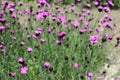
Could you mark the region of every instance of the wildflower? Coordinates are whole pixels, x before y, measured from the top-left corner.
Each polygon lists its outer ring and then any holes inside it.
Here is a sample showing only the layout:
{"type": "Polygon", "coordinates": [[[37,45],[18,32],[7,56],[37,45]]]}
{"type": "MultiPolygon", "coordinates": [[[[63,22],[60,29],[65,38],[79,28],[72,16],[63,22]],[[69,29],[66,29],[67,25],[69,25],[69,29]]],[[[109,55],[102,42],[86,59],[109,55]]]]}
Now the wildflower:
{"type": "Polygon", "coordinates": [[[17,16],[14,12],[11,16],[12,18],[16,18],[17,16]]]}
{"type": "Polygon", "coordinates": [[[16,76],[16,73],[15,72],[11,72],[10,71],[9,76],[14,77],[16,76]]]}
{"type": "Polygon", "coordinates": [[[98,42],[98,35],[91,35],[89,38],[90,42],[93,44],[98,42]]]}
{"type": "Polygon", "coordinates": [[[20,43],[21,46],[24,46],[25,43],[22,41],[20,43]]]}
{"type": "Polygon", "coordinates": [[[41,37],[40,42],[45,42],[45,40],[46,39],[42,38],[41,37]]]}
{"type": "Polygon", "coordinates": [[[108,38],[110,41],[113,37],[113,35],[109,35],[108,38]]]}
{"type": "Polygon", "coordinates": [[[78,31],[82,34],[86,32],[86,29],[81,29],[78,31]]]}
{"type": "Polygon", "coordinates": [[[4,26],[0,26],[0,31],[2,31],[6,28],[4,26]]]}
{"type": "Polygon", "coordinates": [[[5,55],[7,54],[7,51],[4,49],[2,49],[1,52],[2,53],[5,55]]]}
{"type": "Polygon", "coordinates": [[[93,75],[93,73],[92,72],[88,72],[88,77],[92,77],[93,75]]]}
{"type": "Polygon", "coordinates": [[[104,11],[107,13],[110,13],[111,11],[109,7],[104,7],[104,11]]]}
{"type": "Polygon", "coordinates": [[[90,8],[91,6],[90,2],[89,4],[88,2],[86,5],[87,8],[90,8]]]}
{"type": "Polygon", "coordinates": [[[64,41],[60,40],[56,40],[56,44],[60,44],[59,45],[64,41]]]}
{"type": "Polygon", "coordinates": [[[27,52],[31,52],[32,50],[31,46],[30,48],[29,46],[27,49],[27,52]]]}
{"type": "Polygon", "coordinates": [[[74,62],[76,63],[73,63],[73,65],[76,69],[78,67],[78,63],[74,62]]]}
{"type": "Polygon", "coordinates": [[[66,32],[62,31],[63,32],[59,32],[58,37],[63,38],[66,34],[66,32]]]}
{"type": "Polygon", "coordinates": [[[96,28],[96,30],[99,34],[102,30],[100,28],[96,28]]]}
{"type": "Polygon", "coordinates": [[[30,39],[31,36],[29,35],[27,35],[27,39],[30,39]]]}
{"type": "Polygon", "coordinates": [[[17,39],[15,35],[13,38],[13,40],[16,40],[17,39]]]}
{"type": "Polygon", "coordinates": [[[22,6],[23,4],[23,2],[18,2],[18,6],[22,6]]]}
{"type": "Polygon", "coordinates": [[[28,67],[26,66],[22,66],[20,69],[21,74],[26,74],[28,70],[28,67]]]}
{"type": "Polygon", "coordinates": [[[110,6],[114,6],[114,2],[113,4],[112,0],[108,0],[108,2],[107,2],[110,6]]]}
{"type": "Polygon", "coordinates": [[[36,39],[37,38],[39,37],[34,34],[31,36],[36,39]]]}
{"type": "Polygon", "coordinates": [[[99,4],[99,2],[97,1],[93,1],[93,4],[96,6],[100,5],[99,4]]]}
{"type": "Polygon", "coordinates": [[[80,24],[78,21],[75,21],[71,23],[73,24],[76,29],[80,24]]]}
{"type": "Polygon", "coordinates": [[[52,32],[51,31],[51,29],[48,29],[48,33],[52,32]]]}
{"type": "Polygon", "coordinates": [[[103,7],[102,6],[98,6],[98,10],[100,13],[103,9],[103,7]]]}
{"type": "Polygon", "coordinates": [[[85,21],[84,24],[85,29],[88,27],[89,23],[88,21],[85,21]]]}
{"type": "Polygon", "coordinates": [[[25,62],[23,58],[21,57],[19,57],[18,60],[19,63],[22,64],[25,62]]]}
{"type": "Polygon", "coordinates": [[[82,21],[83,19],[83,17],[79,17],[79,21],[82,21]]]}
{"type": "Polygon", "coordinates": [[[67,22],[66,18],[64,17],[66,16],[61,15],[59,18],[59,22],[63,22],[63,23],[67,22]]]}
{"type": "Polygon", "coordinates": [[[50,62],[44,62],[44,67],[48,68],[49,66],[50,68],[50,62]]]}

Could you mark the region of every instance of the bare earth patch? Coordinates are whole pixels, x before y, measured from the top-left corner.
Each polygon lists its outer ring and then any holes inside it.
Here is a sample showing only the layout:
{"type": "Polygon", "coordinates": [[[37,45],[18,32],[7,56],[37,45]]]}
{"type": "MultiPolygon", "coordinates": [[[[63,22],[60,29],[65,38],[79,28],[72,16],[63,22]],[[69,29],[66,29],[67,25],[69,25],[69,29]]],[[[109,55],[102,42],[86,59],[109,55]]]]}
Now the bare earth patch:
{"type": "Polygon", "coordinates": [[[113,34],[114,34],[114,39],[111,41],[113,42],[111,42],[106,45],[106,49],[107,51],[105,52],[108,52],[108,56],[107,57],[109,61],[108,62],[101,71],[102,75],[100,76],[105,77],[105,80],[113,80],[117,77],[120,77],[120,70],[119,72],[120,68],[120,46],[116,47],[115,48],[116,41],[116,37],[120,36],[120,21],[119,23],[120,17],[120,13],[119,15],[120,11],[120,10],[112,10],[112,11],[109,15],[113,18],[113,22],[114,22],[116,26],[114,31],[110,32],[113,34]],[[104,71],[105,74],[103,74],[104,71]]]}

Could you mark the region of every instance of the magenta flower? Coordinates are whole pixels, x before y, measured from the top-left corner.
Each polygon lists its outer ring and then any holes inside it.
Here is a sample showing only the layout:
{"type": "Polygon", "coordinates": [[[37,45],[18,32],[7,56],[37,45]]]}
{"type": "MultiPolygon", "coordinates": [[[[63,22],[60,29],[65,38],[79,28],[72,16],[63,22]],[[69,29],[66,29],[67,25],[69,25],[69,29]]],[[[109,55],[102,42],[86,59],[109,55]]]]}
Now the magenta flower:
{"type": "Polygon", "coordinates": [[[102,31],[99,27],[95,29],[97,30],[96,31],[99,33],[102,31]]]}
{"type": "Polygon", "coordinates": [[[15,4],[11,3],[9,3],[7,7],[8,9],[16,7],[15,6],[15,4]]]}
{"type": "Polygon", "coordinates": [[[112,31],[114,29],[112,25],[113,24],[111,24],[107,22],[102,24],[103,26],[111,29],[112,31]]]}
{"type": "Polygon", "coordinates": [[[89,22],[87,21],[85,21],[84,24],[85,29],[89,26],[89,22]]]}
{"type": "Polygon", "coordinates": [[[108,38],[110,41],[113,37],[113,35],[109,35],[108,38]]]}
{"type": "Polygon", "coordinates": [[[28,70],[28,67],[26,66],[22,66],[20,69],[21,74],[26,74],[28,70]]]}
{"type": "Polygon", "coordinates": [[[114,2],[113,4],[112,0],[108,0],[108,2],[107,2],[110,6],[114,6],[114,2]]]}
{"type": "Polygon", "coordinates": [[[39,13],[37,16],[38,19],[43,19],[44,18],[43,13],[39,13]]]}
{"type": "Polygon", "coordinates": [[[25,43],[22,41],[20,43],[21,46],[24,46],[25,43]]]}
{"type": "Polygon", "coordinates": [[[45,42],[45,40],[46,39],[42,38],[41,37],[40,42],[44,43],[42,42],[45,42]]]}
{"type": "Polygon", "coordinates": [[[93,1],[93,4],[96,6],[100,5],[99,4],[99,2],[97,1],[93,1]]]}
{"type": "Polygon", "coordinates": [[[81,29],[78,31],[82,34],[86,32],[86,29],[81,29]]]}
{"type": "Polygon", "coordinates": [[[0,26],[0,31],[2,31],[6,28],[4,26],[0,26]]]}
{"type": "Polygon", "coordinates": [[[104,11],[107,13],[110,13],[111,11],[109,7],[104,7],[104,11]]]}
{"type": "Polygon", "coordinates": [[[29,46],[27,49],[27,52],[31,52],[32,50],[31,46],[30,48],[29,46]]]}
{"type": "Polygon", "coordinates": [[[36,39],[39,37],[34,34],[31,36],[36,39]]]}
{"type": "Polygon", "coordinates": [[[78,21],[75,21],[71,23],[73,24],[76,29],[80,24],[78,21]]]}
{"type": "Polygon", "coordinates": [[[3,50],[2,48],[1,53],[3,53],[4,56],[5,54],[6,56],[7,52],[4,48],[3,50]]]}
{"type": "Polygon", "coordinates": [[[11,72],[10,71],[9,76],[14,77],[16,76],[16,73],[15,72],[11,72]]]}
{"type": "Polygon", "coordinates": [[[92,77],[93,75],[93,73],[92,72],[88,72],[88,77],[92,77]]]}
{"type": "Polygon", "coordinates": [[[103,9],[103,6],[98,6],[98,10],[100,13],[103,9]]]}
{"type": "Polygon", "coordinates": [[[58,33],[58,37],[63,38],[66,34],[67,33],[63,31],[58,33]]]}
{"type": "Polygon", "coordinates": [[[61,40],[56,40],[56,44],[60,44],[64,41],[61,40]]]}
{"type": "Polygon", "coordinates": [[[44,62],[44,67],[48,68],[49,66],[50,68],[50,62],[44,62]]]}
{"type": "Polygon", "coordinates": [[[74,62],[76,63],[73,63],[74,68],[77,68],[78,67],[78,63],[74,62]]]}
{"type": "Polygon", "coordinates": [[[23,4],[23,2],[18,2],[18,6],[22,6],[23,4]]]}
{"type": "Polygon", "coordinates": [[[29,35],[25,36],[28,38],[26,39],[30,39],[31,36],[29,35]]]}
{"type": "Polygon", "coordinates": [[[79,21],[82,21],[83,19],[83,17],[79,17],[79,21]]]}
{"type": "Polygon", "coordinates": [[[86,5],[87,8],[90,8],[91,6],[90,2],[89,4],[88,2],[86,5]]]}
{"type": "Polygon", "coordinates": [[[17,16],[14,12],[11,16],[12,18],[16,18],[17,16]]]}
{"type": "Polygon", "coordinates": [[[48,29],[48,33],[49,33],[53,30],[50,29],[48,29]]]}
{"type": "Polygon", "coordinates": [[[90,42],[93,44],[98,42],[98,35],[91,35],[89,38],[90,42]]]}
{"type": "Polygon", "coordinates": [[[64,17],[66,16],[61,15],[59,18],[59,22],[63,22],[63,23],[67,22],[66,18],[64,17]]]}
{"type": "Polygon", "coordinates": [[[24,61],[25,60],[21,57],[19,57],[18,60],[19,63],[23,63],[24,61]]]}

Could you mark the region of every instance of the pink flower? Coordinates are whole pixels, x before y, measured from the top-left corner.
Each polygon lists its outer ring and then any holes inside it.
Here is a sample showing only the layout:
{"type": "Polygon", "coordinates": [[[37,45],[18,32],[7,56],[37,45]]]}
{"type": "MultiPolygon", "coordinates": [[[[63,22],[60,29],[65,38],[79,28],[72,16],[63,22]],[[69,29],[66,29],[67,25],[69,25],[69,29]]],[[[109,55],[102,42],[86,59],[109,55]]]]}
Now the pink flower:
{"type": "Polygon", "coordinates": [[[89,26],[89,22],[87,21],[85,21],[84,24],[85,29],[89,26]]]}
{"type": "Polygon", "coordinates": [[[58,37],[63,38],[66,34],[67,33],[63,31],[58,33],[58,37]]]}
{"type": "Polygon", "coordinates": [[[76,29],[80,24],[78,21],[75,21],[71,23],[73,24],[76,29]]]}
{"type": "Polygon", "coordinates": [[[22,41],[20,43],[21,46],[24,46],[25,43],[22,41]]]}
{"type": "Polygon", "coordinates": [[[83,17],[81,17],[80,16],[79,21],[82,21],[83,19],[83,17]]]}
{"type": "Polygon", "coordinates": [[[9,76],[14,77],[16,76],[16,73],[15,72],[11,72],[10,71],[9,76]]]}
{"type": "Polygon", "coordinates": [[[2,31],[6,28],[4,26],[0,26],[0,31],[2,31]]]}
{"type": "Polygon", "coordinates": [[[28,70],[28,67],[26,66],[22,66],[20,69],[21,74],[26,74],[28,70]]]}
{"type": "Polygon", "coordinates": [[[93,75],[92,71],[91,73],[90,71],[88,74],[88,77],[92,77],[93,75]]]}
{"type": "Polygon", "coordinates": [[[40,42],[45,42],[45,40],[46,39],[42,38],[41,37],[40,42]]]}
{"type": "Polygon", "coordinates": [[[50,62],[44,62],[44,67],[48,67],[46,68],[50,67],[50,62]]]}
{"type": "Polygon", "coordinates": [[[110,13],[111,11],[109,7],[104,7],[104,11],[107,13],[110,13]]]}
{"type": "Polygon", "coordinates": [[[23,2],[18,2],[18,6],[22,6],[23,4],[23,2]]]}
{"type": "Polygon", "coordinates": [[[86,5],[87,8],[90,8],[91,6],[90,2],[89,4],[88,2],[86,5]]]}
{"type": "Polygon", "coordinates": [[[30,48],[29,46],[27,49],[27,52],[31,52],[32,50],[31,46],[30,48]]]}
{"type": "Polygon", "coordinates": [[[59,18],[59,22],[63,22],[63,23],[67,22],[66,18],[64,17],[66,16],[61,15],[59,18]]]}
{"type": "Polygon", "coordinates": [[[86,32],[86,29],[80,29],[79,31],[81,34],[86,32]]]}
{"type": "Polygon", "coordinates": [[[89,38],[90,42],[93,44],[98,42],[98,35],[91,35],[89,38]]]}
{"type": "Polygon", "coordinates": [[[113,4],[112,0],[108,0],[108,4],[111,6],[114,6],[114,2],[113,4]]]}
{"type": "Polygon", "coordinates": [[[19,63],[23,63],[24,61],[25,60],[21,57],[19,57],[18,60],[19,63]]]}
{"type": "Polygon", "coordinates": [[[61,40],[56,40],[56,44],[60,44],[64,41],[61,40]]]}
{"type": "Polygon", "coordinates": [[[14,13],[10,16],[12,16],[12,18],[16,18],[18,16],[14,13]]]}
{"type": "Polygon", "coordinates": [[[73,65],[76,69],[78,67],[78,63],[74,62],[76,63],[73,63],[73,65]]]}
{"type": "Polygon", "coordinates": [[[102,30],[100,28],[96,28],[96,30],[99,34],[102,30]]]}
{"type": "Polygon", "coordinates": [[[31,36],[29,35],[27,35],[27,39],[30,39],[31,36]]]}
{"type": "Polygon", "coordinates": [[[100,5],[99,4],[99,2],[97,1],[93,1],[93,4],[96,6],[100,5]]]}

